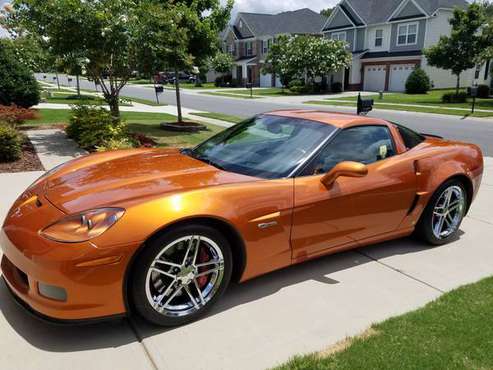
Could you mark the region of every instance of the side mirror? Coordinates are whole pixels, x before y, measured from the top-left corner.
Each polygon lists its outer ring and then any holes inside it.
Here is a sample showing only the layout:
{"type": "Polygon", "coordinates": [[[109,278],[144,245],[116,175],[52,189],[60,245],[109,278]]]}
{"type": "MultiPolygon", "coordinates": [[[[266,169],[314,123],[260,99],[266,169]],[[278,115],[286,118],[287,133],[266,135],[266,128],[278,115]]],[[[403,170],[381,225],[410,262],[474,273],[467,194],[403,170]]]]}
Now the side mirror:
{"type": "Polygon", "coordinates": [[[343,162],[340,162],[327,173],[322,177],[321,181],[327,188],[331,187],[338,177],[344,176],[347,177],[365,177],[368,173],[368,169],[366,165],[362,163],[356,162],[347,161],[343,162]]]}

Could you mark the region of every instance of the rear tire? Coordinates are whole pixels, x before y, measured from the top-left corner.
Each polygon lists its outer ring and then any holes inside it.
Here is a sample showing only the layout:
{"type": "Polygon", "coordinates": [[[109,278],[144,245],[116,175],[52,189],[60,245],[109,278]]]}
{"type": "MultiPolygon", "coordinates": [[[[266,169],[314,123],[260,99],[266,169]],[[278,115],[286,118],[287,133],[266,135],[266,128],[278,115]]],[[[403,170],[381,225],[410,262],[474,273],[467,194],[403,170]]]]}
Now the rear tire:
{"type": "Polygon", "coordinates": [[[418,238],[432,245],[442,245],[454,240],[457,236],[461,224],[468,206],[468,201],[466,189],[461,181],[455,179],[451,179],[443,184],[435,191],[423,213],[416,227],[415,234],[418,238]]]}
{"type": "Polygon", "coordinates": [[[132,276],[132,280],[129,285],[134,308],[144,319],[154,324],[162,326],[179,326],[196,320],[206,314],[225,291],[231,278],[232,270],[232,255],[228,240],[218,231],[210,227],[197,224],[191,224],[174,228],[153,239],[146,245],[145,249],[136,259],[132,276]]]}

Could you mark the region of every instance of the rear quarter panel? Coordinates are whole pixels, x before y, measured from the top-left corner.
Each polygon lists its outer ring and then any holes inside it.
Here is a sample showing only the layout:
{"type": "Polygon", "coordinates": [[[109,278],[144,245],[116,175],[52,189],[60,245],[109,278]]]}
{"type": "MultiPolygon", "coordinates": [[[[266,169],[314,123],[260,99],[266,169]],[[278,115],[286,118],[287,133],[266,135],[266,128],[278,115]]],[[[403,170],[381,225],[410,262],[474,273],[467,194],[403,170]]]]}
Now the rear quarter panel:
{"type": "Polygon", "coordinates": [[[453,177],[462,176],[467,178],[471,193],[471,201],[475,198],[481,182],[483,170],[483,157],[480,148],[473,144],[467,144],[453,141],[449,141],[433,138],[427,138],[425,142],[410,150],[404,155],[409,155],[415,164],[417,179],[417,193],[419,200],[413,213],[404,222],[402,227],[414,226],[425,207],[434,193],[444,182],[453,177]]]}

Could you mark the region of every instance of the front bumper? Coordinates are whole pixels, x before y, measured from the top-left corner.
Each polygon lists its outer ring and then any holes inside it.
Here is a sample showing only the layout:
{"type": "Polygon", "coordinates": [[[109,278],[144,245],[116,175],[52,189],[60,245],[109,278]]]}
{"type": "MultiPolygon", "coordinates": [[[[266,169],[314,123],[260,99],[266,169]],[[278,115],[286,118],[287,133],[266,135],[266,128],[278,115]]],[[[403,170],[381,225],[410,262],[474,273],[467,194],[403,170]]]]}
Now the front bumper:
{"type": "Polygon", "coordinates": [[[126,314],[124,291],[124,276],[129,262],[138,245],[124,245],[107,247],[99,246],[94,242],[75,243],[71,244],[54,242],[39,236],[39,229],[65,215],[42,198],[42,205],[24,204],[16,204],[9,213],[0,234],[0,245],[3,251],[1,266],[4,279],[12,293],[34,311],[45,317],[60,320],[84,320],[126,314]],[[64,293],[50,296],[50,290],[64,293]]]}

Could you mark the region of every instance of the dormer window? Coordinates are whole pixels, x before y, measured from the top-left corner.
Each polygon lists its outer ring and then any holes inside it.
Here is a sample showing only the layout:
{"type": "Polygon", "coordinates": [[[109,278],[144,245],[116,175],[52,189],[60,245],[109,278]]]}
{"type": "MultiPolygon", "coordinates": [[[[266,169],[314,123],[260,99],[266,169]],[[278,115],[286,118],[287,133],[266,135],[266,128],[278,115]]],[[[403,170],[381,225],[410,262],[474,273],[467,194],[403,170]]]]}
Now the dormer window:
{"type": "Polygon", "coordinates": [[[418,23],[408,23],[406,24],[400,24],[398,27],[398,31],[397,44],[398,46],[413,45],[417,44],[418,23]]]}
{"type": "Polygon", "coordinates": [[[381,29],[377,29],[375,32],[375,47],[382,47],[383,45],[383,30],[381,29]]]}

